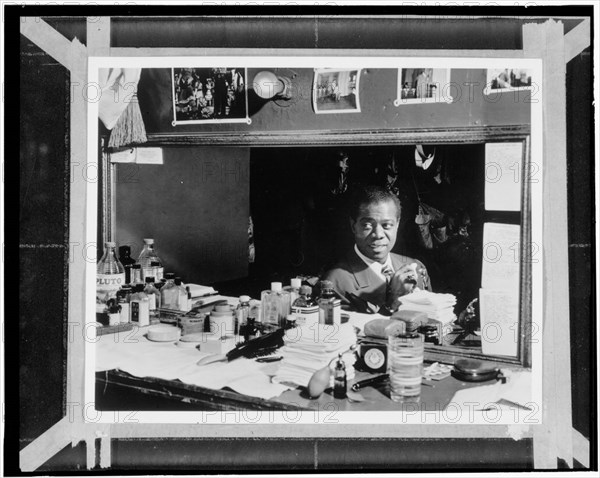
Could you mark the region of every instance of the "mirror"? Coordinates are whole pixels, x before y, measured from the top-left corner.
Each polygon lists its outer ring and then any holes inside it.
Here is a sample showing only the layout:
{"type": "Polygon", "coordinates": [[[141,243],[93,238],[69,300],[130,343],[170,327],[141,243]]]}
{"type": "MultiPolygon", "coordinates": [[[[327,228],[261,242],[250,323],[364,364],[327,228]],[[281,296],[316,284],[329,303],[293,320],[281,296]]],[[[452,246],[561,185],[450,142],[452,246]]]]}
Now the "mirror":
{"type": "Polygon", "coordinates": [[[103,170],[113,172],[113,197],[116,201],[112,227],[116,241],[130,245],[134,258],[141,249],[141,238],[149,234],[155,236],[162,259],[189,281],[213,286],[226,296],[248,294],[256,298],[275,279],[287,285],[293,276],[319,277],[354,245],[345,204],[352,189],[364,183],[385,186],[400,198],[403,207],[394,252],[420,260],[427,268],[432,291],[454,296],[457,320],[446,328],[443,336],[426,345],[431,356],[445,362],[458,357],[481,357],[528,366],[530,361],[525,331],[531,331],[529,264],[518,258],[531,256],[521,245],[528,243],[530,209],[527,182],[520,181],[524,171],[529,171],[526,135],[504,141],[470,141],[450,143],[431,141],[418,147],[406,137],[401,144],[359,146],[339,144],[332,146],[226,148],[210,146],[163,147],[166,170],[157,177],[155,165],[117,164],[103,170]],[[497,304],[506,304],[506,295],[497,295],[495,280],[499,274],[513,284],[510,306],[499,317],[482,323],[482,315],[497,311],[497,304]],[[203,230],[201,225],[206,203],[200,196],[210,190],[209,195],[224,194],[218,204],[230,203],[230,212],[218,208],[203,230]],[[249,214],[253,227],[253,261],[248,263],[246,218],[249,214]],[[510,173],[514,197],[500,198],[494,191],[508,192],[507,186],[496,184],[510,173]],[[144,207],[163,218],[148,230],[148,219],[140,220],[144,207]],[[200,238],[213,245],[193,250],[200,238]],[[475,300],[473,315],[461,313],[475,300]],[[499,334],[513,338],[499,343],[499,334]],[[134,173],[138,181],[124,181],[134,173]],[[487,311],[481,311],[482,293],[487,311]],[[176,189],[167,187],[181,179],[176,189]],[[214,169],[217,158],[222,169],[214,169]],[[229,221],[234,216],[236,225],[229,221]]]}
{"type": "Polygon", "coordinates": [[[531,263],[542,250],[531,243],[530,183],[542,175],[530,161],[529,144],[535,91],[529,87],[504,90],[484,87],[493,72],[485,61],[472,68],[452,68],[449,62],[435,62],[436,68],[422,68],[424,60],[365,61],[308,59],[245,61],[229,64],[224,77],[230,78],[228,102],[218,115],[207,97],[208,89],[220,76],[212,59],[191,58],[185,63],[143,63],[137,91],[149,146],[162,149],[162,166],[137,161],[113,165],[110,155],[103,159],[108,179],[102,189],[103,236],[130,246],[134,257],[141,251],[143,237],[154,237],[159,256],[186,281],[210,286],[231,297],[249,294],[255,298],[275,280],[285,284],[298,275],[318,278],[353,244],[344,197],[358,184],[378,184],[395,192],[403,204],[397,240],[393,251],[423,262],[434,293],[452,294],[454,321],[445,320],[427,347],[432,358],[451,363],[458,357],[485,357],[501,362],[531,367],[530,344],[535,331],[531,318],[531,263]],[[264,69],[291,80],[295,87],[289,99],[262,100],[251,87],[251,80],[264,69]],[[403,101],[403,86],[397,81],[410,71],[430,77],[423,101],[403,101]],[[483,86],[467,95],[456,86],[475,82],[483,86]],[[338,99],[327,87],[344,83],[338,99]],[[177,106],[191,115],[186,121],[177,115],[177,106]],[[235,89],[234,72],[244,79],[235,89]],[[245,114],[234,114],[235,105],[245,114]],[[471,314],[462,314],[472,304],[471,314]]]}

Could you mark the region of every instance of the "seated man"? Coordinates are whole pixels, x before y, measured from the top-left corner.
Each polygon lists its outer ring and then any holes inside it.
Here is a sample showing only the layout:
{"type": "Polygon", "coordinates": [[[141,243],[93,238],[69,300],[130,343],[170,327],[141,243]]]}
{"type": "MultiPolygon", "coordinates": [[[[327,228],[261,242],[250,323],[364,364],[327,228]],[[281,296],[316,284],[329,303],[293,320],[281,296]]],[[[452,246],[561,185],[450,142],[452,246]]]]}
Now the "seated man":
{"type": "Polygon", "coordinates": [[[325,274],[324,279],[332,281],[335,289],[342,301],[344,308],[365,313],[380,313],[386,315],[391,314],[399,306],[399,298],[411,292],[417,287],[421,289],[428,289],[426,269],[420,261],[390,252],[395,243],[401,212],[400,200],[393,194],[382,188],[374,186],[366,186],[358,190],[353,196],[350,206],[350,224],[355,240],[354,249],[347,254],[346,258],[325,274]]]}

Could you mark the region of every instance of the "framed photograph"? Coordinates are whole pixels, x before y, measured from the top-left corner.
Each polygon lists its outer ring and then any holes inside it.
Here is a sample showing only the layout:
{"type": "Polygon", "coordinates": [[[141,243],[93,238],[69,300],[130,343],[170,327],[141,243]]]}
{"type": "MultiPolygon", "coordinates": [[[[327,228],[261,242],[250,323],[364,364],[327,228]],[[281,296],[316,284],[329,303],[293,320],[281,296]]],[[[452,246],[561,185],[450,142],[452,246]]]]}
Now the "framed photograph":
{"type": "Polygon", "coordinates": [[[359,91],[360,69],[345,69],[341,70],[333,69],[315,69],[313,88],[313,109],[316,114],[347,113],[356,113],[360,112],[359,91]]]}
{"type": "Polygon", "coordinates": [[[503,69],[488,69],[487,72],[486,88],[484,90],[484,94],[488,94],[510,91],[532,90],[532,73],[531,69],[521,68],[505,68],[503,69]]]}
{"type": "Polygon", "coordinates": [[[250,123],[247,104],[247,75],[246,68],[232,67],[203,67],[199,68],[172,68],[173,115],[174,114],[173,126],[180,124],[223,123],[250,123]]]}
{"type": "Polygon", "coordinates": [[[453,100],[450,87],[450,69],[424,68],[403,68],[398,70],[397,97],[394,103],[395,107],[404,104],[431,103],[437,103],[442,102],[451,103],[453,100]]]}

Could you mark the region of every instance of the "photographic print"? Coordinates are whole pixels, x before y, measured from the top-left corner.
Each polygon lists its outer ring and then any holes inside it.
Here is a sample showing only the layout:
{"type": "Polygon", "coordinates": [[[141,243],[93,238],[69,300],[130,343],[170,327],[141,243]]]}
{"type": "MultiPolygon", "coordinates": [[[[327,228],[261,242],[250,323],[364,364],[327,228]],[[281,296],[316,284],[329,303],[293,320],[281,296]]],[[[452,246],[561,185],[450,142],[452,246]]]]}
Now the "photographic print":
{"type": "Polygon", "coordinates": [[[204,68],[173,68],[172,72],[174,125],[213,122],[249,123],[247,103],[247,95],[246,68],[222,67],[204,68]]]}
{"type": "Polygon", "coordinates": [[[19,111],[20,122],[6,121],[6,151],[14,151],[6,165],[7,211],[18,211],[19,227],[5,228],[17,237],[5,263],[17,292],[6,295],[20,306],[6,323],[7,382],[3,475],[235,473],[333,472],[346,470],[437,473],[574,469],[580,476],[597,468],[595,328],[590,236],[593,189],[589,175],[594,142],[593,71],[595,57],[592,7],[555,8],[545,17],[542,7],[468,12],[425,7],[423,14],[401,8],[334,9],[320,9],[244,9],[159,6],[106,9],[70,8],[68,14],[27,4],[6,6],[3,19],[7,41],[7,76],[6,112],[19,111]]]}
{"type": "Polygon", "coordinates": [[[397,98],[394,102],[395,107],[404,104],[429,103],[445,102],[449,103],[453,101],[450,88],[450,69],[420,68],[404,68],[398,70],[398,77],[397,98]]]}
{"type": "Polygon", "coordinates": [[[351,113],[360,112],[359,89],[360,69],[346,70],[316,69],[313,85],[313,108],[316,114],[339,113],[351,113]]]}
{"type": "Polygon", "coordinates": [[[505,91],[509,91],[530,90],[532,86],[532,74],[530,69],[518,68],[506,68],[502,69],[487,69],[487,79],[484,94],[488,94],[505,91]]]}

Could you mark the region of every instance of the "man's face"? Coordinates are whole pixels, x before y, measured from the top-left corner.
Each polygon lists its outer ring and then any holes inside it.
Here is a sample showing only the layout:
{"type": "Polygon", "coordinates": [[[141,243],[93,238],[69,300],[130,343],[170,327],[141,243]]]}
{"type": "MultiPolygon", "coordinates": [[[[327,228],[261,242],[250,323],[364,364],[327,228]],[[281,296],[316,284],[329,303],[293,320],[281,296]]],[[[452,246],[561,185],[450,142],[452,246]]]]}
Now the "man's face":
{"type": "Polygon", "coordinates": [[[385,201],[376,203],[362,204],[357,218],[350,221],[356,244],[361,253],[367,257],[377,262],[384,263],[389,253],[395,244],[398,226],[398,212],[395,205],[392,201],[385,201]]]}

